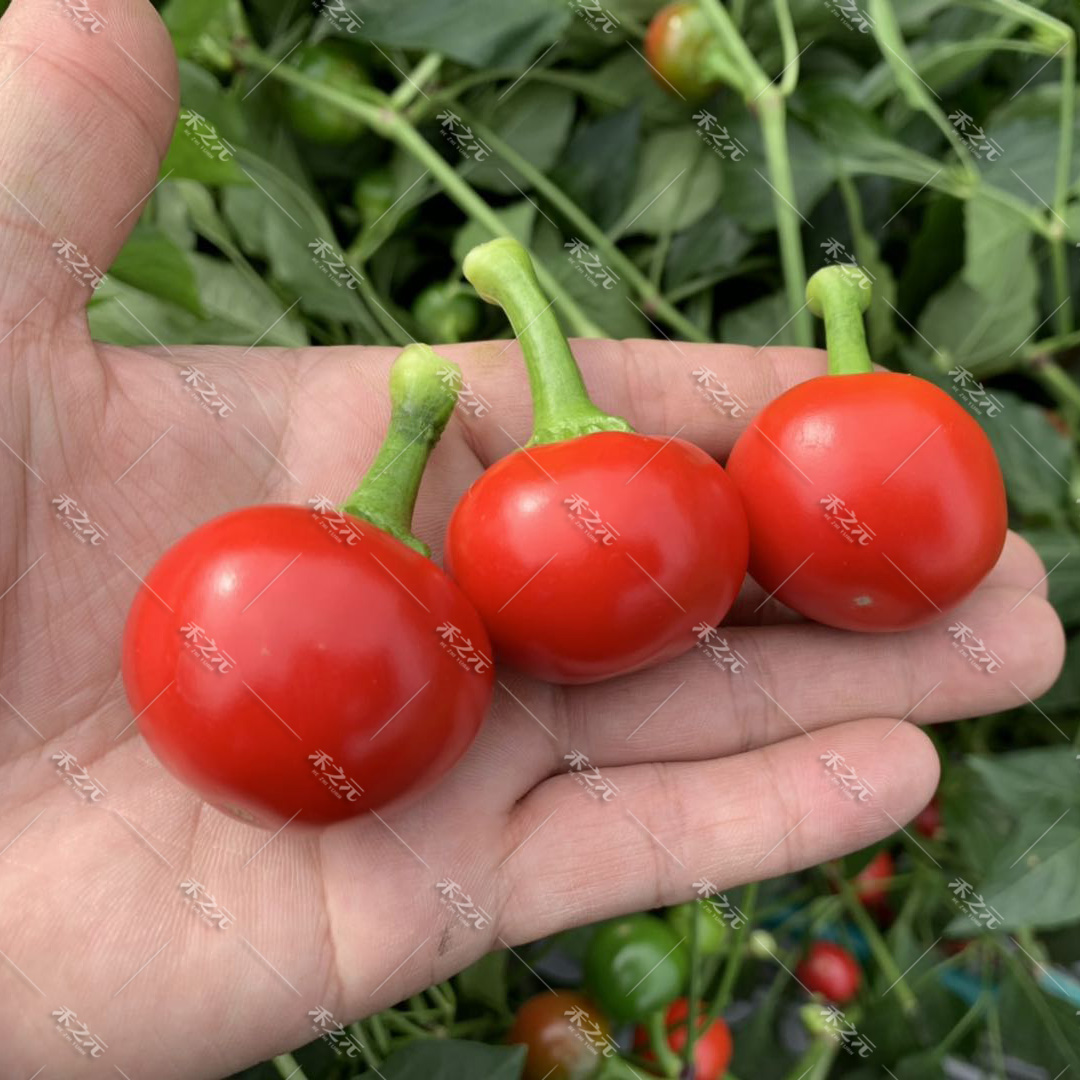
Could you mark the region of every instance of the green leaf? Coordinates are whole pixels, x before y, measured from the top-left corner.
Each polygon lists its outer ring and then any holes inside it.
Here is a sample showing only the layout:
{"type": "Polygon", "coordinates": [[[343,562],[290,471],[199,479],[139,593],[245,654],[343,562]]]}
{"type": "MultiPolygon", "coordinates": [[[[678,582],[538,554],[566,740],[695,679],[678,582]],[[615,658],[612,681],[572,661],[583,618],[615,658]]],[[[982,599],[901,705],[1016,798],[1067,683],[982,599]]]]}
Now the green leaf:
{"type": "MultiPolygon", "coordinates": [[[[1074,634],[1068,640],[1065,660],[1062,671],[1054,685],[1036,702],[1039,711],[1051,715],[1080,713],[1080,634],[1074,634]]],[[[1032,708],[1031,712],[1037,719],[1039,712],[1032,708]]]]}
{"type": "Polygon", "coordinates": [[[625,208],[637,169],[637,156],[641,133],[641,107],[635,102],[592,123],[582,125],[575,131],[551,176],[569,198],[604,229],[611,227],[625,208]],[[612,168],[612,162],[619,162],[619,168],[612,168]]]}
{"type": "Polygon", "coordinates": [[[282,318],[285,308],[273,295],[259,293],[238,269],[219,259],[196,254],[190,257],[196,273],[199,292],[204,299],[207,315],[201,318],[177,304],[151,295],[110,276],[98,291],[100,298],[87,309],[91,332],[95,339],[123,345],[188,344],[250,345],[257,339],[269,346],[299,347],[308,344],[308,338],[294,316],[282,318]]]}
{"type": "Polygon", "coordinates": [[[722,320],[720,337],[723,342],[760,346],[790,345],[795,343],[794,332],[791,323],[791,313],[784,293],[774,293],[751,303],[724,316],[722,320]]]}
{"type": "MultiPolygon", "coordinates": [[[[534,204],[527,200],[520,200],[494,211],[495,215],[526,248],[530,247],[533,227],[537,212],[534,204]]],[[[472,248],[492,238],[489,230],[480,223],[470,220],[458,229],[454,236],[451,248],[453,259],[459,265],[472,248]]]]}
{"type": "Polygon", "coordinates": [[[589,277],[579,269],[581,262],[573,258],[565,246],[570,240],[541,218],[537,224],[534,241],[534,252],[558,281],[598,325],[604,327],[609,335],[618,338],[650,337],[653,329],[638,307],[633,294],[623,280],[617,280],[608,288],[604,287],[599,276],[589,277]]]}
{"type": "Polygon", "coordinates": [[[989,796],[1018,816],[1025,813],[1024,807],[1053,791],[1062,802],[1059,812],[1071,803],[1080,809],[1080,774],[1074,750],[1070,747],[1040,747],[987,756],[970,755],[965,762],[982,780],[989,796]]]}
{"type": "MultiPolygon", "coordinates": [[[[1054,84],[1044,84],[1031,87],[1014,98],[1008,100],[980,124],[986,136],[998,145],[1000,152],[992,161],[982,156],[977,163],[985,180],[1012,194],[1042,213],[1053,203],[1059,140],[1059,117],[1060,87],[1054,84]]],[[[1080,172],[1080,116],[1074,121],[1073,146],[1070,175],[1075,178],[1080,172]]],[[[974,115],[973,120],[979,125],[981,118],[974,115]]]]}
{"type": "Polygon", "coordinates": [[[354,0],[351,6],[364,22],[359,35],[380,45],[436,51],[473,67],[495,66],[526,67],[542,49],[558,39],[572,17],[570,6],[555,0],[451,0],[411,0],[404,4],[397,0],[354,0]]]}
{"type": "Polygon", "coordinates": [[[1027,1074],[1063,1078],[1080,1071],[1080,1026],[1077,1022],[1077,1005],[1035,985],[1033,975],[1045,979],[1047,984],[1057,976],[1048,966],[1040,973],[1021,952],[1013,955],[1000,976],[1001,990],[998,1004],[1005,1052],[1024,1061],[1027,1074]]]}
{"type": "Polygon", "coordinates": [[[455,981],[459,992],[462,996],[502,1014],[509,1014],[507,978],[508,954],[504,949],[485,955],[457,975],[455,981]]]}
{"type": "Polygon", "coordinates": [[[1014,353],[1029,337],[1039,322],[1037,303],[1038,275],[1032,259],[1028,258],[1013,268],[1012,286],[1004,296],[991,297],[974,289],[959,276],[928,302],[918,322],[919,331],[931,345],[951,363],[959,363],[979,377],[987,376],[1012,365],[1014,353]]]}
{"type": "Polygon", "coordinates": [[[1060,529],[1029,530],[1021,533],[1037,550],[1048,570],[1049,600],[1066,626],[1080,626],[1080,539],[1074,533],[1060,529]]]}
{"type": "Polygon", "coordinates": [[[390,1056],[380,1067],[383,1080],[478,1080],[521,1080],[527,1051],[524,1046],[505,1047],[465,1041],[439,1039],[413,1042],[390,1056]]]}
{"type": "MultiPolygon", "coordinates": [[[[554,164],[568,137],[575,109],[575,95],[564,88],[538,83],[519,85],[502,100],[493,99],[493,115],[489,125],[500,138],[542,172],[548,172],[554,164]]],[[[465,174],[472,185],[512,196],[531,187],[524,178],[505,162],[493,155],[478,163],[470,159],[462,163],[465,174]]]]}
{"type": "Polygon", "coordinates": [[[190,179],[214,186],[250,183],[234,160],[235,148],[206,118],[192,110],[185,108],[180,113],[169,148],[161,167],[161,175],[173,179],[190,179]]]}
{"type": "Polygon", "coordinates": [[[888,175],[920,185],[927,184],[943,171],[941,162],[898,141],[881,120],[848,94],[840,92],[831,84],[810,83],[799,90],[800,115],[804,115],[822,140],[839,158],[845,171],[852,174],[863,173],[888,175]]]}
{"type": "Polygon", "coordinates": [[[1032,237],[1023,219],[977,193],[964,203],[965,225],[965,263],[962,278],[967,284],[991,300],[1004,296],[1015,287],[1016,268],[1030,258],[1032,237]]]}
{"type": "Polygon", "coordinates": [[[195,275],[188,252],[178,246],[162,231],[140,223],[115,258],[109,270],[109,274],[156,297],[169,300],[201,318],[205,313],[200,298],[195,275]]]}
{"type": "MultiPolygon", "coordinates": [[[[742,102],[730,93],[722,96],[715,110],[710,105],[710,113],[745,150],[736,161],[730,155],[724,164],[723,211],[750,232],[773,232],[776,226],[775,199],[764,151],[760,128],[742,102]]],[[[813,207],[834,182],[835,165],[831,154],[800,122],[789,115],[787,119],[787,136],[797,207],[801,214],[808,217],[813,207]]]]}
{"type": "MultiPolygon", "coordinates": [[[[973,884],[976,892],[1000,915],[999,930],[1014,931],[1026,927],[1057,927],[1080,919],[1080,812],[1074,807],[1062,809],[1060,802],[1053,799],[1043,799],[1025,806],[1025,815],[1000,852],[994,866],[982,881],[973,884]]],[[[960,936],[980,924],[965,912],[957,913],[945,932],[960,936]]]]}
{"type": "Polygon", "coordinates": [[[209,72],[193,62],[182,59],[179,64],[181,108],[169,149],[161,167],[161,174],[172,179],[191,179],[212,185],[251,183],[238,166],[235,157],[236,149],[247,141],[247,118],[235,96],[227,94],[217,79],[209,72]]]}
{"type": "MultiPolygon", "coordinates": [[[[971,882],[976,893],[997,912],[1005,931],[1029,927],[1053,927],[1080,919],[1080,786],[1077,782],[1077,759],[1072,745],[1033,749],[988,756],[968,756],[965,766],[980,779],[982,794],[971,793],[984,810],[988,799],[1013,820],[986,870],[979,864],[979,880],[971,882]]],[[[965,908],[965,901],[958,897],[954,903],[964,909],[948,925],[946,933],[963,936],[981,924],[965,908]]]]}
{"type": "Polygon", "coordinates": [[[309,191],[268,162],[246,151],[241,151],[240,162],[255,181],[255,188],[230,188],[224,193],[223,212],[251,253],[267,257],[274,278],[311,314],[346,321],[363,320],[362,306],[354,287],[347,283],[344,271],[337,272],[318,254],[317,245],[324,241],[331,244],[339,260],[343,253],[330,222],[309,191]]]}
{"type": "Polygon", "coordinates": [[[661,130],[648,138],[643,147],[636,181],[621,222],[614,230],[617,234],[640,234],[657,235],[667,231],[688,228],[717,204],[721,190],[723,173],[721,160],[698,136],[694,127],[661,130]]]}
{"type": "Polygon", "coordinates": [[[981,412],[976,414],[993,445],[1003,472],[1010,503],[1025,519],[1045,521],[1061,518],[1067,496],[1071,450],[1069,440],[1050,421],[1045,410],[1009,392],[994,389],[993,395],[1003,407],[996,416],[990,417],[981,412]]]}
{"type": "Polygon", "coordinates": [[[223,57],[227,56],[227,42],[245,27],[242,11],[237,0],[169,0],[162,9],[161,16],[169,30],[178,56],[182,58],[203,51],[223,57]]]}
{"type": "Polygon", "coordinates": [[[734,219],[723,213],[712,213],[696,224],[675,236],[671,245],[664,282],[666,288],[673,288],[700,276],[736,266],[753,245],[753,240],[734,219]]]}

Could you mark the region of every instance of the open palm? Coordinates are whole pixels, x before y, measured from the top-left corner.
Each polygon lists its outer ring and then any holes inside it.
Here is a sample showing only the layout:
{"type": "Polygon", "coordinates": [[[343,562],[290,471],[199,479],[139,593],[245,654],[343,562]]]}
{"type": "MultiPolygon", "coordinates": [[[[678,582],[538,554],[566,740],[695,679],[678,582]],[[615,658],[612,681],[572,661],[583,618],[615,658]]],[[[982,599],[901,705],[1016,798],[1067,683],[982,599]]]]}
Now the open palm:
{"type": "MultiPolygon", "coordinates": [[[[596,686],[563,691],[501,671],[485,728],[461,764],[416,806],[316,831],[291,825],[274,835],[247,827],[205,806],[161,769],[138,734],[118,674],[123,617],[144,574],[167,546],[199,522],[245,503],[345,497],[370,461],[388,416],[386,377],[394,352],[383,349],[124,349],[91,344],[71,246],[105,269],[154,184],[177,106],[175,65],[168,36],[145,0],[99,0],[109,32],[89,36],[45,0],[20,0],[0,25],[0,275],[0,494],[0,1075],[213,1077],[313,1038],[312,1010],[326,1009],[341,1023],[374,1011],[460,969],[485,952],[609,915],[689,898],[704,878],[720,889],[800,868],[863,846],[895,830],[925,805],[937,782],[936,754],[916,725],[1013,707],[1049,687],[1061,664],[1062,638],[1034,551],[1012,535],[998,567],[959,613],[1004,660],[996,677],[971,667],[950,645],[946,620],[904,635],[862,637],[799,623],[748,587],[725,635],[746,666],[736,674],[696,651],[662,668],[596,686]],[[875,791],[867,802],[843,797],[820,759],[835,751],[875,791]],[[614,799],[593,798],[567,760],[581,753],[618,789],[614,799]],[[223,417],[192,390],[191,364],[234,408],[223,417]],[[449,879],[489,918],[471,922],[443,896],[449,879]],[[70,1042],[83,1023],[108,1049],[79,1055],[70,1042]]],[[[755,411],[783,389],[824,369],[818,352],[590,341],[575,348],[596,400],[646,432],[679,433],[722,458],[744,422],[714,409],[690,374],[705,363],[755,411]]],[[[414,527],[438,555],[449,510],[482,469],[528,436],[528,396],[516,347],[497,342],[445,349],[492,411],[456,413],[425,477],[414,527]]]]}

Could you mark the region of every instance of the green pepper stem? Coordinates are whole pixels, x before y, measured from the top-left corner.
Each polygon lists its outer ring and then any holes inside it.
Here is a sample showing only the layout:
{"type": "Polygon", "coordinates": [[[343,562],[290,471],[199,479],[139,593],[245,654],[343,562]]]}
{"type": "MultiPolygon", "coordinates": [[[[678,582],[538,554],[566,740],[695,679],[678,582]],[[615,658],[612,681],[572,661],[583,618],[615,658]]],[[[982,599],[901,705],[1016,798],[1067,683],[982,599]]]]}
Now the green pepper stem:
{"type": "Polygon", "coordinates": [[[520,343],[529,379],[533,403],[534,429],[528,446],[550,443],[601,431],[633,431],[628,423],[597,408],[589,397],[568,343],[540,286],[530,257],[520,243],[510,238],[497,238],[472,249],[463,262],[463,273],[482,299],[504,310],[520,343]]]}
{"type": "Polygon", "coordinates": [[[868,373],[874,370],[867,346],[862,314],[868,309],[871,298],[870,279],[862,269],[855,265],[840,265],[834,264],[817,271],[809,280],[806,291],[807,303],[811,312],[825,321],[829,373],[835,375],[868,373]]]}
{"type": "Polygon", "coordinates": [[[649,1036],[651,1048],[665,1076],[672,1077],[678,1075],[681,1067],[680,1059],[669,1046],[665,1021],[666,1009],[659,1009],[648,1014],[645,1019],[644,1024],[649,1036]]]}
{"type": "Polygon", "coordinates": [[[439,356],[428,345],[414,344],[403,350],[396,359],[390,373],[391,416],[386,435],[374,461],[356,489],[341,506],[342,511],[369,522],[425,556],[430,554],[428,547],[411,533],[411,519],[424,468],[454,409],[462,374],[457,365],[439,356]]]}

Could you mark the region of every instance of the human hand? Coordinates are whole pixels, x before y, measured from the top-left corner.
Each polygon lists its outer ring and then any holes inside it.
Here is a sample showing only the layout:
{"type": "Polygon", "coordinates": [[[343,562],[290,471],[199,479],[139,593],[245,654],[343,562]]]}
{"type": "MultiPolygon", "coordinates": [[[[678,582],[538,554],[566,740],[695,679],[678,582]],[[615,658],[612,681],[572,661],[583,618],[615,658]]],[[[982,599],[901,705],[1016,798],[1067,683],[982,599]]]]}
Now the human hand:
{"type": "MultiPolygon", "coordinates": [[[[797,622],[748,583],[724,634],[747,664],[739,674],[719,670],[696,650],[660,668],[586,688],[555,688],[500,671],[491,714],[467,757],[432,791],[411,807],[313,832],[294,823],[276,834],[251,829],[205,806],[161,768],[138,735],[119,677],[120,634],[139,580],[168,545],[199,523],[238,505],[347,495],[371,459],[388,416],[386,379],[394,349],[120,348],[91,344],[83,308],[89,296],[52,247],[63,238],[106,268],[154,184],[177,110],[176,68],[168,35],[143,0],[97,0],[109,32],[91,38],[42,0],[20,0],[0,24],[3,288],[0,292],[0,487],[6,512],[0,559],[0,1075],[215,1077],[314,1037],[309,1011],[325,1007],[342,1023],[377,1010],[453,973],[492,948],[511,947],[575,924],[689,898],[702,877],[725,889],[827,860],[887,836],[924,806],[937,784],[937,756],[917,725],[1006,709],[1046,690],[1061,667],[1062,638],[1036,554],[1015,535],[985,584],[954,613],[911,634],[859,636],[797,622]],[[958,616],[994,644],[1009,672],[995,677],[971,667],[950,646],[946,626],[958,616]],[[867,803],[839,796],[820,758],[835,751],[875,790],[867,803]],[[194,363],[236,407],[224,418],[200,409],[180,373],[194,363]],[[611,801],[590,798],[566,764],[576,750],[618,789],[611,801]],[[452,878],[491,919],[481,930],[443,903],[438,884],[452,878]],[[68,1008],[108,1049],[79,1057],[53,1014],[68,1008]],[[67,494],[107,536],[81,545],[53,501],[67,494]],[[209,925],[180,886],[195,879],[233,919],[225,929],[209,925]],[[64,782],[80,769],[107,790],[95,800],[64,782]]],[[[580,342],[574,348],[596,401],[648,433],[678,433],[723,459],[745,421],[713,409],[690,373],[705,363],[755,412],[786,387],[824,371],[823,353],[649,342],[580,342]]],[[[438,554],[450,509],[483,468],[526,439],[529,395],[516,346],[496,341],[444,349],[493,408],[481,418],[459,409],[431,462],[415,516],[416,531],[438,554]]]]}

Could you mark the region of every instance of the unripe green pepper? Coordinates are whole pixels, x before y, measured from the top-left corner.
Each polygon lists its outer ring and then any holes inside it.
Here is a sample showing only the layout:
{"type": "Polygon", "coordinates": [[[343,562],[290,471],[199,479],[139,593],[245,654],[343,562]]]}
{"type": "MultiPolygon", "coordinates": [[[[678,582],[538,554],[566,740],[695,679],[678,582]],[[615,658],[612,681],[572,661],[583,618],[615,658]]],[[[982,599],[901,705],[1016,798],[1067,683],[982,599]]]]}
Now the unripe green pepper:
{"type": "Polygon", "coordinates": [[[636,914],[613,920],[600,926],[589,943],[585,959],[585,980],[589,993],[609,1017],[619,1022],[642,1021],[650,1014],[666,1006],[684,993],[689,973],[689,949],[665,922],[649,914],[636,914]]]}
{"type": "MultiPolygon", "coordinates": [[[[357,138],[365,128],[363,120],[342,108],[318,98],[306,90],[290,84],[285,88],[284,105],[290,124],[297,133],[314,142],[330,144],[345,144],[357,138]]],[[[301,46],[290,61],[302,74],[343,92],[370,87],[370,79],[348,49],[334,42],[322,42],[301,46]]]]}
{"type": "Polygon", "coordinates": [[[456,280],[431,284],[419,293],[412,305],[412,313],[418,325],[422,339],[444,344],[460,342],[469,338],[479,325],[481,304],[473,292],[456,280]]]}

